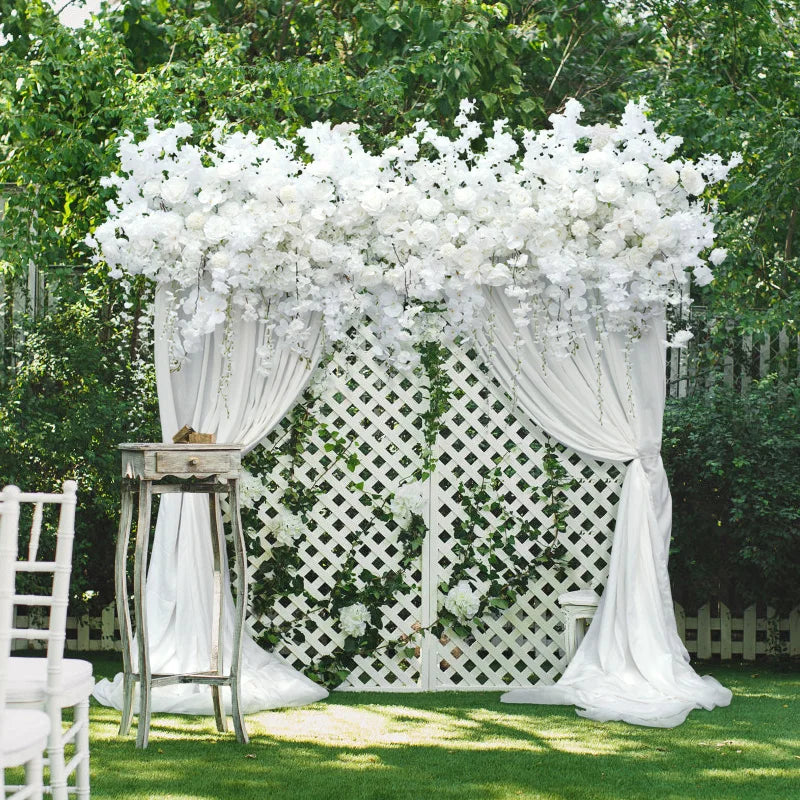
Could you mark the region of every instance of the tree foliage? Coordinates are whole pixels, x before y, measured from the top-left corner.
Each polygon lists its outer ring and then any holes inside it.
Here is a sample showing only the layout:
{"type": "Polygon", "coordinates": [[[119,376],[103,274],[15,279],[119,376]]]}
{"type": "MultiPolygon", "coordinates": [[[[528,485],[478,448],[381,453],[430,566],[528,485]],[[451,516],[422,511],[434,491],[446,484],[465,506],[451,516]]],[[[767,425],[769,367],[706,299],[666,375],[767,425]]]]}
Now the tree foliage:
{"type": "Polygon", "coordinates": [[[381,143],[405,132],[420,117],[448,125],[462,97],[474,98],[485,120],[506,117],[512,125],[539,126],[572,95],[581,99],[591,120],[615,114],[629,98],[646,94],[665,128],[684,137],[687,154],[742,151],[745,161],[727,185],[708,198],[721,208],[720,245],[731,251],[715,283],[696,294],[719,320],[734,319],[739,331],[797,323],[800,300],[798,223],[800,108],[800,18],[791,0],[617,0],[607,3],[573,0],[373,0],[128,0],[100,12],[94,25],[73,32],[62,27],[45,0],[0,0],[0,196],[0,273],[3,309],[0,433],[0,479],[43,489],[70,473],[78,475],[97,500],[89,524],[109,538],[116,524],[114,446],[120,440],[157,435],[152,391],[146,403],[136,386],[149,386],[153,376],[142,372],[138,329],[143,309],[125,309],[121,295],[90,262],[83,240],[104,215],[108,196],[99,179],[115,169],[118,132],[144,130],[146,118],[193,120],[201,140],[218,118],[261,135],[289,135],[312,120],[357,121],[369,142],[381,143]],[[29,288],[31,265],[46,273],[52,299],[46,310],[32,307],[29,288]]]}

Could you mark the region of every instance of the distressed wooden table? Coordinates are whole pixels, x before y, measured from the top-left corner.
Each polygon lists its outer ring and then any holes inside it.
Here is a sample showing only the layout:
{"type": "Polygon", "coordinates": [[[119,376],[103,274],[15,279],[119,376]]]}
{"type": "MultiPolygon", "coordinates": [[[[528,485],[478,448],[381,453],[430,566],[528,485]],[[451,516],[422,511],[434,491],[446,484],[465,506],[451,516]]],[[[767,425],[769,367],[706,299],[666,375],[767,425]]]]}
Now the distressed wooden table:
{"type": "Polygon", "coordinates": [[[211,686],[217,730],[225,732],[227,727],[220,687],[229,686],[232,700],[232,719],[237,741],[248,743],[240,705],[241,653],[247,591],[245,548],[240,516],[239,480],[241,471],[241,446],[234,444],[196,444],[120,443],[122,467],[121,514],[115,561],[116,601],[122,642],[124,689],[120,735],[127,735],[132,724],[134,688],[138,681],[140,689],[136,747],[147,748],[149,735],[152,687],[176,684],[203,684],[211,686]],[[153,494],[178,493],[207,493],[209,500],[211,540],[213,556],[213,608],[209,670],[180,674],[155,674],[151,673],[146,608],[146,578],[153,494]],[[235,607],[232,656],[229,670],[225,670],[223,662],[223,590],[228,560],[219,499],[220,494],[228,494],[231,513],[231,530],[235,556],[235,607]],[[138,672],[133,669],[133,629],[130,611],[127,568],[134,500],[138,494],[138,511],[133,569],[134,618],[138,658],[138,672]]]}

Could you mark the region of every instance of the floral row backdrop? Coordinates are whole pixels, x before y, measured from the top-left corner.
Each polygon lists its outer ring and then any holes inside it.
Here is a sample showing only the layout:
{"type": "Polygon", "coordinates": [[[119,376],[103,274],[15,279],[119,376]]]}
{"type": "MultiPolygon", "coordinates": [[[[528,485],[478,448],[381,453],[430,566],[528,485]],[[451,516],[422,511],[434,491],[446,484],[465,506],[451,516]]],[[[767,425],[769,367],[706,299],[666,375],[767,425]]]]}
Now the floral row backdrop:
{"type": "MultiPolygon", "coordinates": [[[[424,341],[452,342],[486,327],[484,288],[494,286],[516,299],[516,322],[532,329],[554,355],[568,353],[590,320],[604,330],[638,336],[654,312],[685,301],[688,282],[708,283],[726,250],[714,247],[713,206],[702,198],[707,186],[723,180],[738,159],[709,155],[694,163],[679,156],[680,137],[660,134],[643,101],[629,104],[618,124],[581,125],[581,105],[570,99],[549,130],[509,132],[503,119],[486,131],[472,118],[473,104],[464,100],[450,137],[425,122],[379,153],[366,152],[352,124],[317,123],[300,131],[295,141],[264,139],[218,127],[208,148],[189,143],[193,127],[185,122],[163,130],[151,119],[149,136],[138,142],[126,134],[120,144],[121,171],[105,181],[115,192],[107,219],[88,239],[115,279],[143,275],[168,288],[172,296],[175,362],[197,349],[204,336],[233,317],[264,320],[273,334],[303,349],[309,312],[321,312],[328,344],[342,343],[352,326],[368,318],[385,350],[400,367],[419,365],[418,344],[424,341]]],[[[673,341],[679,345],[688,334],[680,332],[673,341]]]]}

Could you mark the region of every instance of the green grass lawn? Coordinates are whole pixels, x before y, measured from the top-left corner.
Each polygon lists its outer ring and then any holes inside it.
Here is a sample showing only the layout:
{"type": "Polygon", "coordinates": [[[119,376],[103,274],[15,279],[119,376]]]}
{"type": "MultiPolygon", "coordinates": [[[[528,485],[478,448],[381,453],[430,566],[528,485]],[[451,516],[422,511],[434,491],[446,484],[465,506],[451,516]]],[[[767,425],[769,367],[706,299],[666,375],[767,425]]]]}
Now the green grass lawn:
{"type": "MultiPolygon", "coordinates": [[[[763,666],[712,666],[698,670],[712,673],[735,692],[730,708],[694,712],[680,728],[664,730],[582,720],[566,707],[510,706],[499,703],[499,693],[435,693],[425,694],[333,693],[327,700],[305,708],[265,712],[246,717],[251,744],[239,746],[232,735],[218,734],[211,718],[153,715],[149,749],[136,751],[133,737],[118,738],[119,712],[95,705],[92,709],[92,795],[96,798],[276,800],[449,800],[625,800],[629,798],[743,800],[753,799],[786,800],[800,799],[800,672],[763,666]]],[[[94,658],[97,676],[113,674],[119,666],[108,659],[94,658]]]]}

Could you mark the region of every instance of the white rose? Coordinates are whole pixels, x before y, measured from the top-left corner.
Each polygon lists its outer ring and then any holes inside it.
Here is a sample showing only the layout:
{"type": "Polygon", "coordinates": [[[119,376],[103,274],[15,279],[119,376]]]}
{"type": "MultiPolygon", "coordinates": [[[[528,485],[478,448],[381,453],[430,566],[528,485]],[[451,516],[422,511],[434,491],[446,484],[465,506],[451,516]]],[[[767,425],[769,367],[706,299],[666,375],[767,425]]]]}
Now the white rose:
{"type": "Polygon", "coordinates": [[[626,163],[621,166],[620,170],[623,176],[630,182],[634,184],[641,184],[647,181],[648,171],[646,166],[638,162],[631,161],[626,163]]]}
{"type": "Polygon", "coordinates": [[[223,270],[229,266],[230,262],[230,258],[227,252],[223,251],[216,251],[211,256],[209,260],[209,265],[212,269],[223,270]]]}
{"type": "Polygon", "coordinates": [[[149,199],[159,195],[162,187],[160,182],[156,180],[149,180],[144,183],[141,190],[143,197],[149,199]]]}
{"type": "Polygon", "coordinates": [[[453,201],[455,206],[459,209],[465,211],[471,210],[475,205],[477,201],[477,193],[469,186],[456,189],[453,195],[453,201]]]}
{"type": "Polygon", "coordinates": [[[581,187],[573,194],[571,208],[576,215],[583,218],[588,217],[595,213],[597,206],[595,194],[586,188],[581,187]]]}
{"type": "Polygon", "coordinates": [[[579,239],[587,236],[589,232],[589,226],[584,219],[577,219],[571,227],[571,231],[574,237],[579,239]]]}
{"type": "Polygon", "coordinates": [[[299,222],[302,217],[302,209],[300,205],[294,201],[285,205],[283,209],[283,213],[285,221],[291,223],[299,222]]]}
{"type": "Polygon", "coordinates": [[[655,168],[655,173],[663,188],[668,189],[674,188],[677,185],[679,177],[678,173],[668,162],[660,162],[655,168]]]}
{"type": "Polygon", "coordinates": [[[485,221],[494,215],[494,209],[492,203],[488,201],[483,201],[478,203],[474,211],[474,215],[478,220],[485,221]]]}
{"type": "Polygon", "coordinates": [[[483,283],[490,286],[502,286],[511,283],[511,273],[508,267],[505,263],[498,263],[494,265],[486,265],[482,275],[483,283]]]}
{"type": "Polygon", "coordinates": [[[690,165],[685,165],[680,173],[681,182],[687,192],[692,195],[700,195],[705,188],[705,183],[699,171],[690,165]]]}
{"type": "Polygon", "coordinates": [[[610,166],[611,158],[607,153],[597,149],[592,149],[583,155],[583,163],[590,169],[600,172],[606,170],[610,166]]]}
{"type": "Polygon", "coordinates": [[[372,216],[376,216],[383,212],[386,206],[386,194],[376,187],[371,187],[361,196],[361,205],[364,210],[372,216]]]}
{"type": "Polygon", "coordinates": [[[366,627],[370,620],[370,615],[369,611],[365,605],[361,603],[355,603],[340,610],[339,617],[342,632],[347,636],[362,636],[366,631],[366,627]]]}
{"type": "Polygon", "coordinates": [[[311,259],[317,263],[321,263],[330,261],[333,252],[330,244],[323,240],[315,239],[310,246],[309,253],[311,259]]]}
{"type": "Polygon", "coordinates": [[[285,205],[296,202],[298,198],[297,188],[291,184],[285,184],[279,191],[279,197],[281,202],[285,205]]]}
{"type": "Polygon", "coordinates": [[[187,197],[188,191],[188,181],[182,177],[171,177],[163,185],[161,191],[161,197],[167,204],[174,205],[180,203],[187,197]]]}
{"type": "Polygon", "coordinates": [[[186,227],[191,230],[199,230],[203,228],[207,219],[206,215],[196,211],[189,214],[186,218],[186,227]]]}
{"type": "Polygon", "coordinates": [[[458,262],[462,271],[467,271],[477,269],[482,261],[482,256],[480,251],[475,245],[469,244],[458,248],[458,262]]]}
{"type": "Polygon", "coordinates": [[[444,604],[445,608],[457,617],[462,623],[474,617],[477,613],[480,607],[481,594],[474,590],[466,580],[462,580],[448,591],[444,604]]]}
{"type": "Polygon", "coordinates": [[[384,236],[389,236],[395,234],[400,222],[399,218],[393,215],[383,215],[377,218],[376,225],[379,233],[384,236]]]}
{"type": "Polygon", "coordinates": [[[203,228],[204,235],[207,240],[212,243],[218,243],[229,236],[229,231],[228,222],[224,219],[216,215],[209,217],[203,228]]]}
{"type": "Polygon", "coordinates": [[[389,509],[395,521],[400,528],[404,528],[410,523],[413,514],[421,515],[425,508],[424,483],[413,481],[399,486],[390,503],[389,509]]]}
{"type": "Polygon", "coordinates": [[[727,249],[723,248],[714,248],[709,255],[709,260],[714,266],[718,266],[723,263],[726,258],[728,253],[727,249]]]}
{"type": "Polygon", "coordinates": [[[424,222],[418,227],[416,232],[418,241],[422,244],[428,247],[432,247],[439,243],[439,228],[431,222],[424,222]]]}
{"type": "Polygon", "coordinates": [[[434,198],[424,198],[419,203],[417,208],[418,212],[423,219],[430,220],[435,219],[442,210],[442,206],[440,202],[434,198]]]}
{"type": "Polygon", "coordinates": [[[713,281],[713,274],[709,267],[705,265],[694,267],[693,274],[696,282],[698,286],[705,286],[709,284],[713,281]]]}
{"type": "Polygon", "coordinates": [[[458,249],[455,245],[450,242],[447,242],[439,248],[439,254],[442,259],[446,261],[450,261],[457,257],[458,253],[458,249]]]}
{"type": "Polygon", "coordinates": [[[281,509],[280,513],[264,528],[273,535],[278,545],[287,546],[293,546],[298,538],[301,536],[305,529],[304,525],[301,518],[286,509],[281,509]]]}
{"type": "Polygon", "coordinates": [[[596,186],[598,199],[603,202],[612,203],[618,202],[624,196],[625,191],[619,180],[615,177],[608,175],[604,175],[598,181],[596,186]]]}
{"type": "Polygon", "coordinates": [[[531,206],[531,196],[530,192],[521,187],[515,187],[509,195],[509,201],[512,207],[516,209],[520,209],[531,206]]]}

